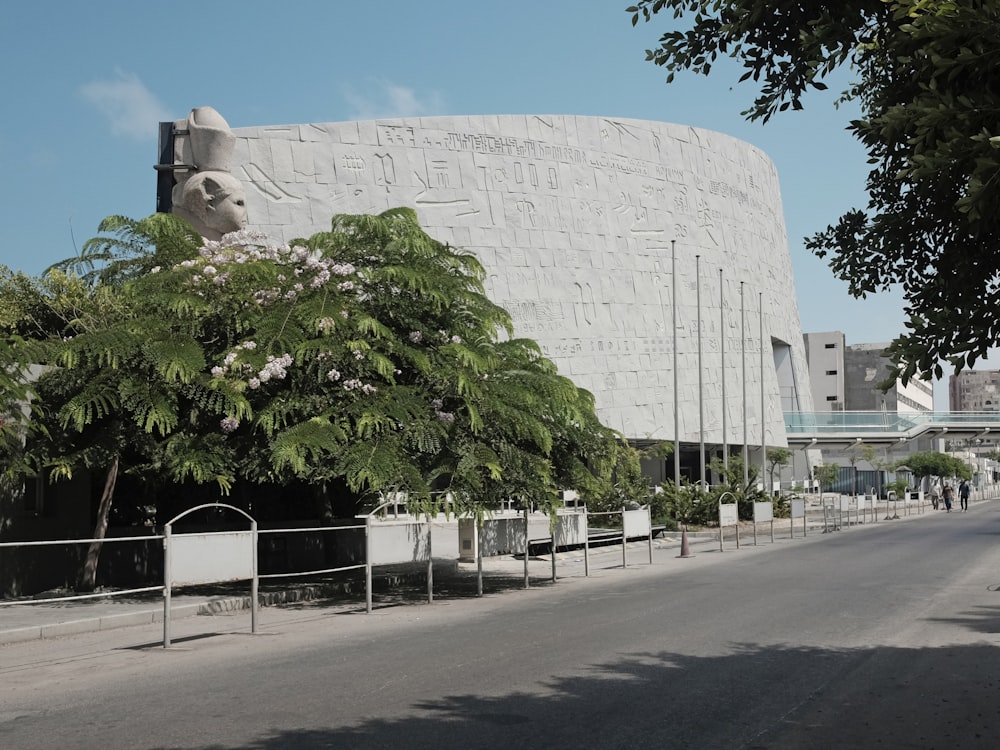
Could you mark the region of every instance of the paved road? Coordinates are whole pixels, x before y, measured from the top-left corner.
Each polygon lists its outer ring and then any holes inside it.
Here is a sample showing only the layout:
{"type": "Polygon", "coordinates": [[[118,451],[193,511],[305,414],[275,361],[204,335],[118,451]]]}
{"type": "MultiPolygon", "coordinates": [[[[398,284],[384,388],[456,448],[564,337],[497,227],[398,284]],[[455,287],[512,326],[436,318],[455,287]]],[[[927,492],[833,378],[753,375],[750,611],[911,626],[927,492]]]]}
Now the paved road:
{"type": "Polygon", "coordinates": [[[702,548],[693,559],[680,561],[663,549],[652,566],[596,570],[591,578],[570,577],[553,584],[472,599],[442,599],[431,605],[386,606],[369,615],[316,605],[262,611],[262,635],[250,636],[246,614],[178,621],[172,650],[161,649],[155,625],[12,645],[0,648],[0,746],[14,748],[637,748],[993,748],[1000,744],[1000,546],[1000,504],[977,505],[969,514],[935,514],[842,532],[720,552],[702,548]]]}

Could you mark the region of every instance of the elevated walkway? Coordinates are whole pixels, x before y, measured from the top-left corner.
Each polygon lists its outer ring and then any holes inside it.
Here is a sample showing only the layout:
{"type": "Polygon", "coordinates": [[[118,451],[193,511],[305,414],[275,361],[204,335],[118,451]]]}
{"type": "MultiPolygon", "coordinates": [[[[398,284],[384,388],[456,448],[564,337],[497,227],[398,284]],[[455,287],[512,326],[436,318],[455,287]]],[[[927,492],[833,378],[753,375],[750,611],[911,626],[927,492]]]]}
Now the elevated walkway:
{"type": "Polygon", "coordinates": [[[789,447],[799,449],[844,447],[862,442],[873,445],[885,445],[905,443],[919,438],[980,439],[990,435],[1000,435],[1000,412],[917,412],[841,411],[837,412],[785,412],[784,417],[786,433],[789,447]]]}

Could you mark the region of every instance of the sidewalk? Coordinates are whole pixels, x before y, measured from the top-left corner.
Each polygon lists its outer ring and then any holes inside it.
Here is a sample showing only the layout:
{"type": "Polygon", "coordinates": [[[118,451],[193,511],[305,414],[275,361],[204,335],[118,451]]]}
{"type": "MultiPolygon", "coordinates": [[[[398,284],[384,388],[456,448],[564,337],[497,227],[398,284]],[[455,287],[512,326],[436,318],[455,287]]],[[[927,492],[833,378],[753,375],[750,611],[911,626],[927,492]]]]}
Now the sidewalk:
{"type": "MultiPolygon", "coordinates": [[[[75,601],[5,605],[0,607],[0,645],[162,622],[164,613],[162,593],[155,592],[75,601]]],[[[179,590],[171,595],[170,620],[200,615],[211,615],[250,609],[250,585],[248,581],[186,591],[179,590]]],[[[365,607],[363,576],[359,587],[356,575],[352,581],[343,580],[303,584],[292,581],[279,584],[270,582],[258,592],[262,608],[313,600],[337,598],[352,606],[365,607]]],[[[393,592],[393,599],[415,601],[425,596],[425,565],[374,569],[373,588],[384,600],[386,592],[393,592]]],[[[440,587],[446,595],[467,595],[475,592],[477,565],[449,560],[434,560],[435,595],[440,587]]],[[[524,559],[506,555],[483,559],[484,579],[490,579],[494,590],[509,588],[524,578],[524,559]]],[[[621,544],[593,548],[590,553],[593,566],[606,569],[621,564],[621,544]]],[[[583,565],[583,549],[557,553],[559,576],[579,575],[583,565]]],[[[688,532],[688,544],[696,551],[718,550],[719,530],[688,532]]],[[[653,540],[654,551],[680,552],[682,538],[681,532],[668,532],[653,540]]],[[[547,579],[551,556],[545,555],[529,559],[531,580],[547,579]]],[[[647,541],[628,543],[629,565],[646,565],[647,541]]],[[[789,540],[789,519],[775,519],[774,541],[789,540]]],[[[823,519],[810,517],[807,536],[823,533],[823,519]]],[[[753,540],[752,525],[741,524],[740,543],[748,546],[753,540]]],[[[770,529],[761,523],[756,534],[763,544],[770,544],[770,529]]],[[[725,542],[726,548],[735,548],[735,529],[726,528],[725,542]]],[[[803,538],[802,522],[798,519],[793,531],[796,539],[803,538]]]]}
{"type": "MultiPolygon", "coordinates": [[[[139,594],[103,597],[79,601],[37,602],[0,606],[0,645],[163,622],[164,608],[162,591],[139,594]]],[[[258,591],[261,607],[277,606],[334,597],[363,610],[365,606],[363,571],[360,582],[356,578],[303,584],[292,581],[281,584],[268,583],[268,590],[258,591]]],[[[183,588],[171,594],[170,620],[200,615],[211,615],[250,609],[250,583],[246,581],[215,587],[199,587],[196,592],[181,593],[183,588]]],[[[372,589],[384,600],[386,592],[393,592],[390,598],[419,600],[426,595],[426,565],[375,568],[372,589]]],[[[434,560],[435,593],[439,588],[452,595],[474,594],[477,565],[451,560],[434,560]]],[[[524,559],[506,555],[483,559],[484,578],[506,581],[505,589],[523,578],[524,559]]],[[[531,579],[536,581],[546,575],[551,558],[547,556],[530,558],[531,579]]],[[[622,554],[619,546],[598,548],[591,552],[592,559],[622,554]]],[[[680,535],[672,535],[654,541],[658,548],[680,547],[680,535]]],[[[583,556],[582,551],[559,553],[557,557],[567,563],[583,556]]],[[[629,544],[630,554],[638,560],[647,542],[629,544]]]]}

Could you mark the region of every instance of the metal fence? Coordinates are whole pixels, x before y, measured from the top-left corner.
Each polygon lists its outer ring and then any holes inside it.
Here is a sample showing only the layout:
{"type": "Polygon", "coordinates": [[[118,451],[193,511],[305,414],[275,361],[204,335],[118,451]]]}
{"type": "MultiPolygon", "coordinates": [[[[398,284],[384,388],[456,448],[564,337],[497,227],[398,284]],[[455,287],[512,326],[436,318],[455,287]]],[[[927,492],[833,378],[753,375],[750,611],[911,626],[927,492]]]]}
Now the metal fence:
{"type": "MultiPolygon", "coordinates": [[[[364,569],[366,613],[373,609],[372,568],[402,563],[426,563],[427,602],[434,601],[433,531],[440,519],[396,514],[386,519],[373,513],[356,519],[356,523],[339,526],[258,529],[256,521],[239,509],[217,503],[193,509],[172,520],[204,508],[219,508],[243,514],[250,530],[175,532],[168,522],[164,534],[112,537],[100,540],[104,545],[160,543],[163,551],[162,582],[90,593],[53,597],[0,600],[0,608],[133,595],[161,590],[164,600],[164,645],[169,645],[170,596],[174,588],[210,582],[250,581],[255,625],[259,580],[318,576],[364,569]],[[263,573],[258,569],[262,551],[273,550],[275,540],[298,534],[312,535],[314,542],[329,535],[363,537],[361,559],[341,565],[304,565],[309,556],[294,562],[286,555],[286,569],[273,570],[263,573]]],[[[649,508],[590,513],[585,507],[567,509],[556,516],[547,536],[531,536],[528,510],[517,516],[481,520],[461,519],[473,524],[476,532],[474,549],[478,575],[477,595],[483,596],[482,567],[484,540],[492,534],[496,537],[502,523],[521,523],[521,534],[513,540],[524,560],[524,587],[530,587],[528,563],[534,545],[547,544],[551,555],[551,581],[558,580],[557,553],[560,549],[583,549],[585,577],[590,575],[590,549],[596,543],[621,544],[621,568],[628,568],[628,542],[647,540],[649,564],[653,564],[653,529],[649,508]],[[591,528],[590,520],[608,518],[620,523],[620,528],[591,528]]],[[[920,492],[912,492],[901,498],[886,500],[874,495],[843,495],[828,493],[801,498],[804,529],[806,508],[814,515],[821,512],[824,534],[853,526],[931,512],[929,500],[920,492]]],[[[0,542],[0,554],[38,548],[89,545],[98,540],[86,538],[36,541],[0,542]]],[[[972,502],[1000,498],[1000,485],[973,491],[972,502]]]]}

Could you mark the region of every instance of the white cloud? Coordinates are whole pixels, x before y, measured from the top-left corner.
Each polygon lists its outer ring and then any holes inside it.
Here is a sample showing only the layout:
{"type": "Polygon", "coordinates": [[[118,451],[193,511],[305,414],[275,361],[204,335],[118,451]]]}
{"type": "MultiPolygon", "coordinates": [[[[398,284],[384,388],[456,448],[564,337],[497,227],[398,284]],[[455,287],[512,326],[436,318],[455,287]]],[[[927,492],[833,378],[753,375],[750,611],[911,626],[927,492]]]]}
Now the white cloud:
{"type": "Polygon", "coordinates": [[[347,87],[343,93],[351,109],[350,118],[355,119],[374,119],[395,118],[411,116],[439,115],[444,113],[443,98],[436,92],[430,92],[425,95],[419,95],[412,89],[396,85],[384,80],[371,80],[363,93],[347,87]]]}
{"type": "Polygon", "coordinates": [[[158,137],[158,122],[175,119],[135,75],[116,70],[116,78],[112,80],[94,81],[81,87],[80,92],[83,98],[105,116],[110,121],[112,133],[129,137],[138,140],[152,140],[158,137]]]}

